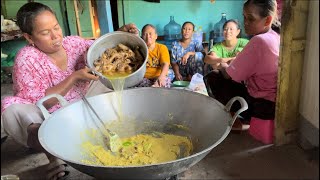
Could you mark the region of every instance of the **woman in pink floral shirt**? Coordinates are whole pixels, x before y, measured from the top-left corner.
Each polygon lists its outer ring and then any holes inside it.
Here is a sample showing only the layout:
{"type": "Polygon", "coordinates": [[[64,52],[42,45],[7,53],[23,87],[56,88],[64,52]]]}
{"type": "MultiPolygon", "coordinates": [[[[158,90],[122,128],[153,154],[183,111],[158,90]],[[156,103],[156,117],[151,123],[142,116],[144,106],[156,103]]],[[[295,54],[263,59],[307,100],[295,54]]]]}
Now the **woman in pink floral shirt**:
{"type": "MultiPolygon", "coordinates": [[[[86,51],[93,42],[93,40],[86,40],[80,37],[76,36],[63,37],[62,31],[54,12],[47,6],[40,3],[32,2],[24,5],[20,8],[17,14],[17,22],[25,37],[29,44],[21,49],[17,54],[13,70],[13,84],[14,96],[4,98],[1,103],[1,123],[5,132],[18,142],[28,147],[45,152],[50,162],[47,175],[47,179],[56,179],[68,175],[68,171],[66,171],[66,164],[44,150],[40,144],[38,138],[38,130],[44,119],[42,113],[35,104],[38,100],[46,96],[54,93],[62,95],[68,102],[72,102],[81,98],[79,92],[86,94],[88,85],[91,80],[97,81],[93,84],[99,85],[98,77],[90,73],[91,70],[85,66],[85,59],[86,51]]],[[[55,99],[49,99],[43,104],[51,113],[61,107],[55,99]]],[[[129,24],[119,28],[123,31],[128,31],[136,34],[139,33],[134,24],[129,24]]]]}

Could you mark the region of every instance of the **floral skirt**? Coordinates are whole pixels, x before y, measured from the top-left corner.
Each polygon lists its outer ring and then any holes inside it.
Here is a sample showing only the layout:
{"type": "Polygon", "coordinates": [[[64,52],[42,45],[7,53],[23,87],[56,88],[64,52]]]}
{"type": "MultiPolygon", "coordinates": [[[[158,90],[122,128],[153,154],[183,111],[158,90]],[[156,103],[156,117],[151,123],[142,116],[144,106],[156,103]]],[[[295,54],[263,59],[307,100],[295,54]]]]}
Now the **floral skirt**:
{"type": "MultiPolygon", "coordinates": [[[[150,87],[154,84],[157,79],[151,79],[143,78],[143,80],[135,87],[150,87]]],[[[165,87],[168,88],[172,87],[171,86],[171,79],[168,77],[166,77],[166,83],[165,87]]]]}
{"type": "Polygon", "coordinates": [[[195,58],[195,56],[193,56],[189,58],[186,65],[181,65],[183,64],[178,63],[179,69],[179,71],[182,77],[185,79],[189,76],[191,76],[191,78],[194,74],[198,73],[202,75],[204,75],[204,63],[201,59],[201,61],[197,61],[195,58]]]}

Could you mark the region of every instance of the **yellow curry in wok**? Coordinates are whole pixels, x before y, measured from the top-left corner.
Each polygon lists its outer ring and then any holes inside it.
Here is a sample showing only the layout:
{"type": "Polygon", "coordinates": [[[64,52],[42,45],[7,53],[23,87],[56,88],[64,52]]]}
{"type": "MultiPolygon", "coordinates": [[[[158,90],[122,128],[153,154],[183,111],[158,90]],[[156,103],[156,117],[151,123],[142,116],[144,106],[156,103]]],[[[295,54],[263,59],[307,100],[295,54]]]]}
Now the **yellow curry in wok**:
{"type": "Polygon", "coordinates": [[[142,165],[155,164],[174,160],[191,155],[193,147],[190,139],[184,136],[180,136],[171,134],[159,133],[154,134],[140,134],[130,137],[126,138],[122,138],[122,145],[118,152],[114,153],[109,150],[102,145],[95,145],[91,142],[85,142],[81,145],[83,150],[84,148],[87,158],[82,161],[83,163],[91,165],[118,166],[131,166],[142,165]]]}
{"type": "MultiPolygon", "coordinates": [[[[112,152],[102,143],[94,143],[91,141],[86,141],[81,144],[84,155],[82,162],[86,164],[93,165],[116,166],[130,166],[154,164],[171,161],[188,156],[192,153],[193,148],[191,140],[188,137],[170,134],[160,133],[153,133],[151,134],[139,134],[131,137],[121,138],[122,145],[117,152],[112,152]]],[[[120,119],[122,119],[122,109],[121,100],[124,81],[123,77],[133,72],[139,68],[143,62],[144,59],[139,51],[139,46],[132,49],[122,44],[118,44],[116,47],[108,49],[102,54],[101,58],[94,61],[94,65],[97,71],[112,79],[112,84],[117,96],[117,103],[119,111],[120,119]]],[[[91,139],[98,139],[95,133],[91,134],[91,139]]]]}

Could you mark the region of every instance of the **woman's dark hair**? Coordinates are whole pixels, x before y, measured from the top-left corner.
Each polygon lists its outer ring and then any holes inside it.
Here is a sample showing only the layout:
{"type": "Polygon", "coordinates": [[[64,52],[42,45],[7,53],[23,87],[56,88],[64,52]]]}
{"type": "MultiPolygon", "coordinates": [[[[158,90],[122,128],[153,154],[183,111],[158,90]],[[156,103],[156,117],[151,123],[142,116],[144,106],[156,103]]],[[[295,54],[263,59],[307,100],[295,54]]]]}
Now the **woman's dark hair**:
{"type": "Polygon", "coordinates": [[[143,26],[141,33],[142,36],[145,30],[148,26],[154,29],[156,34],[157,34],[157,31],[155,26],[151,24],[147,24],[143,26]]]}
{"type": "Polygon", "coordinates": [[[260,11],[259,10],[260,14],[258,14],[262,17],[273,16],[274,18],[271,28],[278,33],[280,33],[281,22],[278,20],[277,11],[277,4],[276,0],[247,0],[244,5],[244,7],[249,6],[247,5],[252,4],[258,7],[259,7],[260,11]]]}
{"type": "Polygon", "coordinates": [[[192,22],[188,21],[187,21],[183,23],[182,28],[183,29],[185,25],[189,23],[190,24],[193,26],[193,32],[195,30],[195,26],[192,22]]]}
{"type": "Polygon", "coordinates": [[[43,4],[36,2],[31,2],[23,5],[18,11],[16,16],[17,20],[17,24],[21,30],[21,31],[30,35],[32,34],[33,30],[34,20],[37,15],[44,11],[48,11],[55,15],[56,16],[54,11],[49,7],[43,4]]]}
{"type": "Polygon", "coordinates": [[[228,20],[224,23],[223,28],[224,29],[226,25],[230,22],[233,22],[235,25],[236,23],[237,29],[240,29],[239,22],[238,21],[233,19],[230,19],[228,20]]]}

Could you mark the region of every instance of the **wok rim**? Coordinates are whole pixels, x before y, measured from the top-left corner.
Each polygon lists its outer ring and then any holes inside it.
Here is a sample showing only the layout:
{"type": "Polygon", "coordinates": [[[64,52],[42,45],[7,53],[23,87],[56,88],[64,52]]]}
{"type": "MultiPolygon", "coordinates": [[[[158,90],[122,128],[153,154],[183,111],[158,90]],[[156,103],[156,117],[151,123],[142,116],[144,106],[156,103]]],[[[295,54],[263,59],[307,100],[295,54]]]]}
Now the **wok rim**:
{"type": "MultiPolygon", "coordinates": [[[[39,136],[43,134],[46,125],[51,117],[51,115],[49,118],[44,120],[39,129],[38,136],[39,141],[42,147],[48,152],[58,158],[64,161],[75,164],[83,166],[95,167],[100,168],[118,168],[122,169],[127,168],[143,168],[147,167],[160,166],[168,164],[171,164],[187,160],[208,152],[208,153],[214,148],[222,142],[229,134],[231,130],[231,126],[228,124],[225,131],[222,135],[215,143],[208,147],[194,154],[178,159],[172,161],[168,161],[154,164],[141,165],[137,166],[107,166],[95,165],[85,164],[77,161],[71,160],[68,158],[63,158],[59,155],[53,152],[46,144],[43,139],[45,138],[39,136]]],[[[210,100],[215,102],[220,108],[224,109],[224,106],[218,101],[213,98],[210,97],[202,94],[190,91],[178,89],[174,89],[152,87],[140,87],[138,88],[132,88],[122,90],[124,91],[136,91],[142,89],[160,89],[178,91],[184,91],[184,93],[189,93],[198,96],[202,98],[209,98],[210,100]]],[[[65,105],[51,114],[55,114],[67,107],[72,105],[81,101],[81,99],[80,99],[65,105]]],[[[232,119],[231,114],[227,113],[230,117],[230,119],[232,119]]],[[[109,93],[114,93],[114,91],[110,91],[112,92],[106,92],[109,93]]],[[[104,94],[100,94],[96,96],[103,95],[104,94]]],[[[200,159],[200,160],[204,158],[205,156],[204,157],[200,159]]]]}

